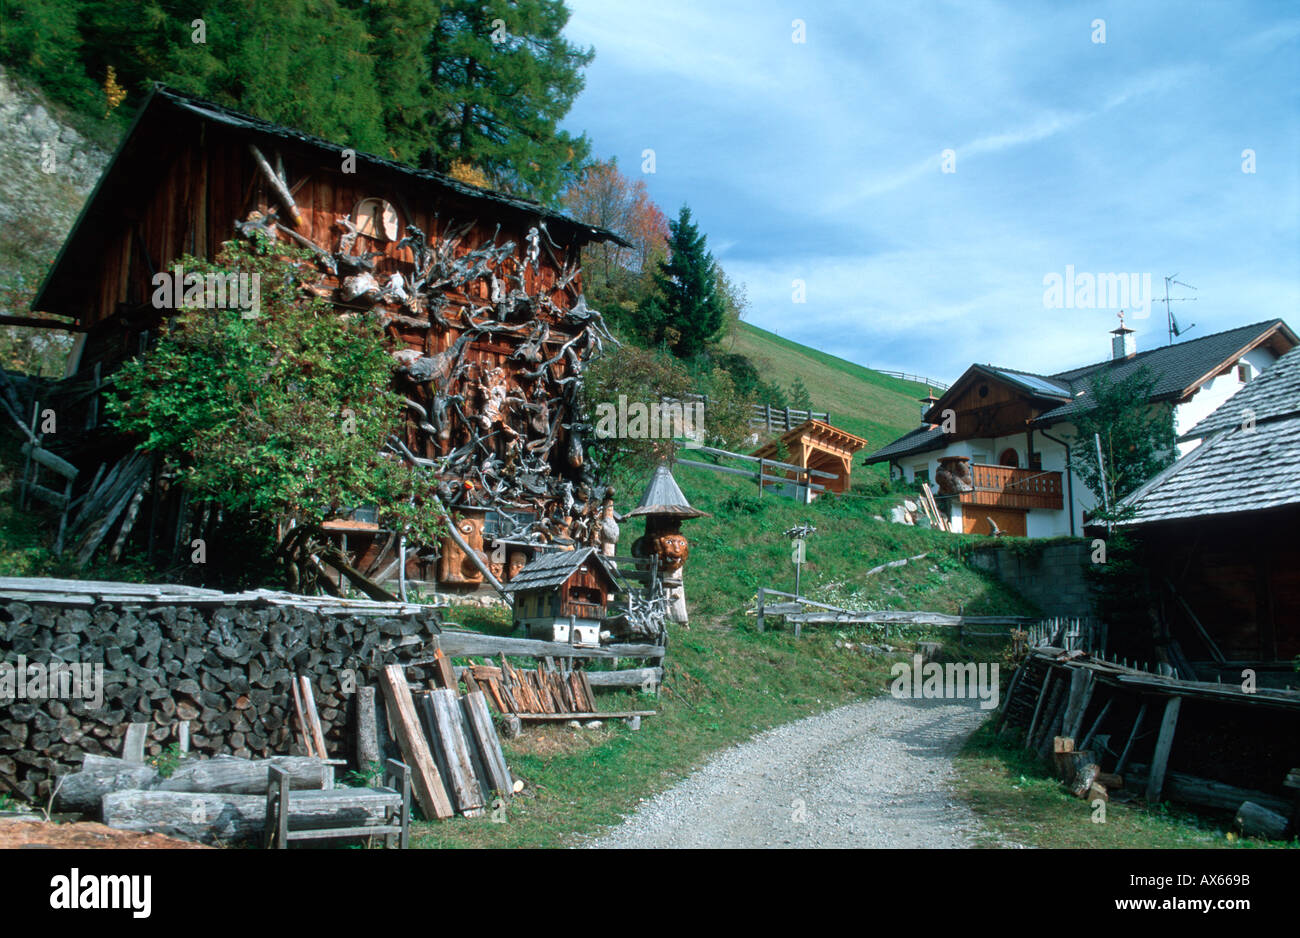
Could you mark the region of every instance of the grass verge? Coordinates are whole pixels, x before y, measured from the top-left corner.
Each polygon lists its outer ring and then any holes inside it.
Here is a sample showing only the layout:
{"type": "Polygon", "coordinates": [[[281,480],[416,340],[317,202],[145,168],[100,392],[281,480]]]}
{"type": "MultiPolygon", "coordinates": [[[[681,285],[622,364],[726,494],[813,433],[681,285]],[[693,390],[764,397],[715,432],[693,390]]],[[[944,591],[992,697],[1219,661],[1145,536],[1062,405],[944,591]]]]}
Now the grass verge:
{"type": "Polygon", "coordinates": [[[957,794],[967,802],[986,827],[987,845],[992,846],[997,838],[1039,848],[1070,848],[1135,849],[1281,847],[1287,844],[1239,838],[1231,829],[1231,816],[1217,813],[1200,813],[1166,802],[1151,807],[1142,801],[1107,803],[1103,822],[1090,803],[1071,796],[1041,762],[1007,737],[998,741],[992,732],[997,717],[991,717],[971,738],[955,760],[957,794]]]}

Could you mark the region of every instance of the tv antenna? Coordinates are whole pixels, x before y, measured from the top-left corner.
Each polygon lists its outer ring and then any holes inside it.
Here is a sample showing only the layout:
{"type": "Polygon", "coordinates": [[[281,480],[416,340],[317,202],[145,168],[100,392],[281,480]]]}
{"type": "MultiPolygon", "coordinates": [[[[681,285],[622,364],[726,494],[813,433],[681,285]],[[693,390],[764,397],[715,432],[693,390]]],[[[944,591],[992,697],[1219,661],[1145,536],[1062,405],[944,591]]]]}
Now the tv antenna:
{"type": "Polygon", "coordinates": [[[1170,286],[1175,285],[1185,287],[1189,289],[1196,290],[1194,286],[1176,280],[1177,274],[1164,276],[1165,286],[1165,294],[1163,300],[1157,300],[1166,304],[1167,324],[1170,344],[1183,333],[1195,328],[1195,322],[1182,328],[1172,312],[1171,303],[1178,302],[1196,301],[1196,298],[1184,298],[1170,297],[1170,286]]]}

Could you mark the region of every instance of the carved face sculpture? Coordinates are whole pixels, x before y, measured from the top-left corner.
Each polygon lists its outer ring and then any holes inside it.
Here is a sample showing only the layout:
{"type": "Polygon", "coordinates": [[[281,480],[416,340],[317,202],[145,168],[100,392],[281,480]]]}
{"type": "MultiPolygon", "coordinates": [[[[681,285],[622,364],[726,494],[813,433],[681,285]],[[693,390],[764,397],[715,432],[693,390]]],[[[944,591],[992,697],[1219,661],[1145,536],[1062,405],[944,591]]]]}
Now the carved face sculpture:
{"type": "Polygon", "coordinates": [[[674,573],[681,569],[687,559],[689,552],[689,544],[685,536],[678,533],[660,535],[657,541],[657,551],[660,561],[665,573],[674,573]]]}
{"type": "Polygon", "coordinates": [[[509,579],[513,580],[518,573],[523,569],[527,562],[527,558],[524,552],[516,550],[509,553],[507,568],[507,574],[509,579]]]}

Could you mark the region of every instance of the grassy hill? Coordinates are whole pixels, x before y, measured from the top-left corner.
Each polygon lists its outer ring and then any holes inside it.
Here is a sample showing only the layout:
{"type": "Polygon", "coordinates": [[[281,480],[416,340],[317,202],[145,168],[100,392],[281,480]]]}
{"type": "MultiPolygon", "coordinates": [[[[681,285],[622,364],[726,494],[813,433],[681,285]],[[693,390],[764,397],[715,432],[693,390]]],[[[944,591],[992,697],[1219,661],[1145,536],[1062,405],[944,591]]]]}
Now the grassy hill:
{"type": "Polygon", "coordinates": [[[869,439],[869,452],[879,448],[919,424],[920,399],[926,397],[927,385],[887,376],[855,363],[803,346],[742,321],[738,326],[732,350],[750,357],[766,379],[788,388],[798,376],[811,393],[815,410],[829,412],[834,425],[869,439]]]}

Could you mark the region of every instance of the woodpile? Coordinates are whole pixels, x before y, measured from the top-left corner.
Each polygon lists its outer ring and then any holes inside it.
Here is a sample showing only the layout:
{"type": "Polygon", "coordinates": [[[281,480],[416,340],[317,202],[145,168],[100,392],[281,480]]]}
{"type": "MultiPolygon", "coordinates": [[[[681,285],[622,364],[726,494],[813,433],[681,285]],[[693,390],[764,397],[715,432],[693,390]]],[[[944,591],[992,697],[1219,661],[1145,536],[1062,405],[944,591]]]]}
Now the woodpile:
{"type": "MultiPolygon", "coordinates": [[[[411,688],[402,665],[387,665],[380,675],[389,731],[411,772],[412,787],[417,805],[427,819],[448,818],[458,813],[466,817],[481,817],[487,807],[502,808],[504,800],[523,789],[523,783],[513,778],[508,767],[482,692],[467,678],[468,692],[461,695],[448,660],[442,657],[443,664],[435,667],[433,688],[411,688]]],[[[358,726],[359,746],[364,749],[384,747],[389,741],[367,742],[370,724],[358,726]]]]}
{"type": "MultiPolygon", "coordinates": [[[[621,675],[626,672],[596,672],[590,675],[585,670],[568,668],[551,657],[541,658],[535,671],[512,667],[502,654],[498,665],[471,665],[465,672],[467,683],[482,687],[498,713],[531,720],[548,718],[577,719],[628,718],[654,715],[656,711],[637,711],[599,712],[592,685],[600,686],[607,675],[621,675]]],[[[628,674],[641,680],[640,686],[647,690],[657,685],[662,673],[661,669],[639,669],[628,674]]]]}
{"type": "MultiPolygon", "coordinates": [[[[284,598],[285,594],[221,594],[214,591],[125,584],[70,583],[63,593],[34,591],[31,580],[0,580],[0,663],[22,662],[48,670],[73,668],[90,677],[77,698],[27,694],[0,707],[0,789],[28,801],[47,801],[55,778],[77,771],[86,756],[122,756],[129,724],[148,724],[142,755],[155,757],[187,731],[189,747],[200,755],[226,754],[250,760],[286,753],[326,755],[297,742],[293,731],[294,691],[303,675],[315,689],[313,740],[336,752],[343,751],[351,687],[344,688],[344,673],[351,684],[373,683],[379,666],[419,656],[441,628],[436,607],[284,598]],[[135,590],[130,596],[108,587],[135,590]]],[[[415,666],[411,675],[422,680],[425,671],[415,666]]]]}

